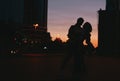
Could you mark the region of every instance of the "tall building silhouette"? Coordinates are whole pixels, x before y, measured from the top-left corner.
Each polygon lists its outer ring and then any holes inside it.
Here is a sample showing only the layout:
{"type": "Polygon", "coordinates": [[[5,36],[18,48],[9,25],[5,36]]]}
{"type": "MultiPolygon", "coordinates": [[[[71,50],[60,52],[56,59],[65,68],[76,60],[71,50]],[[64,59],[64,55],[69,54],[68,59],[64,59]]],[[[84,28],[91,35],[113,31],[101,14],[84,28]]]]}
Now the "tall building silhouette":
{"type": "Polygon", "coordinates": [[[51,33],[47,32],[47,18],[48,4],[48,0],[24,0],[24,16],[23,20],[24,18],[23,22],[24,28],[23,26],[24,30],[23,28],[22,33],[24,33],[24,37],[30,41],[35,42],[35,41],[40,42],[46,42],[51,40],[50,34],[51,33]]]}
{"type": "Polygon", "coordinates": [[[47,9],[48,5],[48,0],[24,0],[24,24],[28,26],[32,26],[33,24],[37,24],[40,26],[38,27],[44,28],[47,32],[47,15],[48,7],[47,9]]]}
{"type": "MultiPolygon", "coordinates": [[[[20,42],[19,45],[20,45],[22,41],[22,43],[27,42],[27,45],[34,44],[47,43],[51,41],[50,33],[47,30],[47,22],[48,0],[2,0],[0,4],[0,24],[1,28],[0,32],[0,36],[2,39],[0,40],[0,44],[1,48],[0,49],[0,54],[2,50],[3,53],[5,49],[6,53],[8,50],[8,49],[12,49],[11,48],[15,42],[14,39],[18,42],[20,42]]],[[[3,54],[5,54],[4,52],[3,54]]]]}
{"type": "Polygon", "coordinates": [[[23,6],[24,8],[23,3],[24,5],[23,0],[2,0],[0,3],[0,21],[7,23],[11,22],[16,23],[22,24],[23,22],[23,14],[24,16],[23,11],[23,6]]]}
{"type": "Polygon", "coordinates": [[[23,6],[24,8],[23,4],[23,0],[3,0],[1,1],[0,2],[0,39],[1,37],[0,42],[0,56],[8,55],[6,54],[9,53],[10,53],[10,48],[11,50],[14,46],[15,42],[13,41],[14,35],[17,29],[17,28],[21,28],[21,25],[23,21],[23,6]]]}
{"type": "Polygon", "coordinates": [[[120,33],[120,22],[119,24],[120,20],[120,0],[106,0],[106,10],[99,9],[101,10],[98,11],[99,16],[98,29],[98,49],[99,53],[103,54],[107,53],[105,54],[120,54],[120,46],[119,48],[120,42],[120,35],[119,37],[120,33]]]}

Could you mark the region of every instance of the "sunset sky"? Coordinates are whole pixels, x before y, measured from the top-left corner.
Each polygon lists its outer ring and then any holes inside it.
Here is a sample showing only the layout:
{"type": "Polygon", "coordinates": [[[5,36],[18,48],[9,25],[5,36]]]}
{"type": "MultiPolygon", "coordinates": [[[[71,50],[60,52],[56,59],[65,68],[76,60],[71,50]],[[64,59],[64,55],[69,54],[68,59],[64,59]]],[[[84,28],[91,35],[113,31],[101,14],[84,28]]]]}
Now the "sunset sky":
{"type": "Polygon", "coordinates": [[[97,31],[98,25],[97,27],[98,23],[98,14],[97,12],[100,8],[104,10],[105,8],[106,0],[48,0],[48,33],[49,31],[53,40],[57,37],[59,37],[64,41],[68,40],[67,39],[67,36],[68,30],[71,25],[75,24],[78,17],[83,17],[85,21],[86,23],[86,21],[91,23],[93,28],[93,30],[91,34],[91,40],[95,47],[97,46],[97,44],[98,40],[97,42],[98,36],[96,35],[98,35],[97,31]]]}

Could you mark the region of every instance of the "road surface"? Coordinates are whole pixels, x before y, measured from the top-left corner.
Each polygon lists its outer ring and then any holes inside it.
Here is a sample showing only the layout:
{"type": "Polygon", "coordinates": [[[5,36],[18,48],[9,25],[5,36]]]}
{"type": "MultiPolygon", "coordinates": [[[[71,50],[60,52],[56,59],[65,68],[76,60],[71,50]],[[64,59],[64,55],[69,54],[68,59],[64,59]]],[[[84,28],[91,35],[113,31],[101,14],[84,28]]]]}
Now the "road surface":
{"type": "MultiPolygon", "coordinates": [[[[57,77],[59,73],[59,68],[63,58],[63,55],[46,55],[34,54],[36,55],[30,54],[32,55],[27,55],[23,57],[16,57],[4,58],[0,58],[0,81],[54,81],[57,77]]],[[[120,59],[118,58],[107,57],[93,56],[88,56],[90,57],[85,57],[85,62],[87,69],[88,75],[85,75],[85,81],[120,81],[120,59]]],[[[72,62],[72,58],[71,60],[68,64],[65,70],[65,76],[68,80],[69,81],[70,81],[71,77],[71,72],[73,63],[72,62]]]]}

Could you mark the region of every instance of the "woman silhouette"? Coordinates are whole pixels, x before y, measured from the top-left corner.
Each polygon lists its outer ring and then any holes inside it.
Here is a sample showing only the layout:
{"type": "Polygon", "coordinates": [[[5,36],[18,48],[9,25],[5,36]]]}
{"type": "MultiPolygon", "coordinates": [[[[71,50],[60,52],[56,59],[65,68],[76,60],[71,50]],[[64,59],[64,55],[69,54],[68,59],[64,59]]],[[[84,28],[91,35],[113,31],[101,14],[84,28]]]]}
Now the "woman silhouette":
{"type": "Polygon", "coordinates": [[[85,41],[87,45],[86,47],[86,51],[88,55],[92,54],[92,53],[95,49],[92,43],[91,44],[91,40],[90,36],[91,38],[92,27],[90,23],[89,22],[85,22],[87,23],[84,23],[83,28],[85,35],[85,41]]]}

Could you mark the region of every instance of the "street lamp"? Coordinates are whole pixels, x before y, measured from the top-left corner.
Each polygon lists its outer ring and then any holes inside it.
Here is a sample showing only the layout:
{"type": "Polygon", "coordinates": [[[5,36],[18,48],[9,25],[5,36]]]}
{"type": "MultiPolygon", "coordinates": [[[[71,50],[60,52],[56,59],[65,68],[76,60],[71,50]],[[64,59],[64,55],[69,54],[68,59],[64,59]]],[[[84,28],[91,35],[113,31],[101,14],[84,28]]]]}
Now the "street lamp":
{"type": "Polygon", "coordinates": [[[39,25],[37,24],[33,24],[34,28],[37,29],[39,25]]]}

